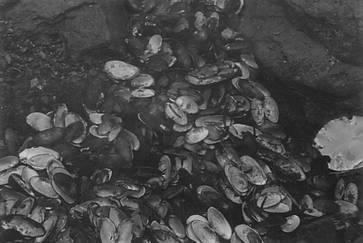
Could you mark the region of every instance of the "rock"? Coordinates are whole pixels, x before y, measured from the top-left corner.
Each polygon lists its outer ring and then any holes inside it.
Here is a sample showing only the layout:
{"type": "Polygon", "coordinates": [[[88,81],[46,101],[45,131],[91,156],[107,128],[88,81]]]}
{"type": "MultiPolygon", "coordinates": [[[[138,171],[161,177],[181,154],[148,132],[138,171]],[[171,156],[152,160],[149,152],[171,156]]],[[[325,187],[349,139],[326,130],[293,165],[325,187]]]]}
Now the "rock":
{"type": "Polygon", "coordinates": [[[6,7],[4,17],[11,21],[12,26],[15,30],[24,31],[33,31],[38,28],[40,24],[53,20],[71,9],[77,8],[85,4],[91,3],[91,0],[72,0],[68,1],[50,0],[16,0],[10,6],[10,0],[8,4],[4,3],[5,9],[6,7]]]}
{"type": "Polygon", "coordinates": [[[73,51],[84,50],[107,44],[112,44],[116,46],[123,42],[123,38],[126,33],[127,15],[122,5],[122,1],[108,0],[101,0],[100,4],[85,6],[76,10],[69,12],[66,16],[65,20],[61,23],[59,27],[61,31],[67,39],[69,49],[73,51]]]}
{"type": "Polygon", "coordinates": [[[101,0],[97,1],[87,0],[71,0],[67,1],[51,0],[18,0],[16,4],[9,5],[3,4],[8,7],[0,8],[4,13],[5,18],[10,21],[11,26],[17,33],[45,31],[48,29],[54,30],[58,30],[63,34],[67,41],[70,54],[74,54],[97,46],[113,44],[114,46],[120,44],[126,31],[127,16],[124,10],[123,1],[111,0],[101,0]]]}
{"type": "Polygon", "coordinates": [[[363,68],[358,66],[342,62],[332,55],[326,47],[317,40],[304,33],[291,22],[286,13],[284,4],[277,0],[247,0],[239,24],[239,31],[253,42],[256,58],[267,71],[275,75],[280,82],[286,87],[297,90],[297,93],[302,93],[300,104],[306,118],[311,121],[322,126],[327,120],[346,113],[363,113],[362,103],[363,91],[363,68]]]}
{"type": "Polygon", "coordinates": [[[337,1],[333,0],[317,1],[311,0],[284,0],[288,5],[287,13],[290,19],[296,26],[300,28],[311,37],[316,39],[327,48],[336,57],[346,62],[363,64],[363,57],[361,54],[363,51],[363,2],[359,0],[337,1]]]}

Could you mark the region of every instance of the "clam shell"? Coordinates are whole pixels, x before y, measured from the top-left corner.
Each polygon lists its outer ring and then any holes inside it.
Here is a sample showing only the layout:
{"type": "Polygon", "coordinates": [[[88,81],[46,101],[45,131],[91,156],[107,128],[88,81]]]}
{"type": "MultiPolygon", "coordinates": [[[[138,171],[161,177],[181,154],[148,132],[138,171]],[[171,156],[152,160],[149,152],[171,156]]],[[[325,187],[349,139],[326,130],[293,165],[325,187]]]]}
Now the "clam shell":
{"type": "Polygon", "coordinates": [[[139,150],[140,146],[140,142],[137,136],[132,132],[126,129],[123,129],[122,132],[122,134],[124,134],[126,138],[129,142],[132,148],[132,150],[136,151],[139,150]]]}
{"type": "Polygon", "coordinates": [[[232,124],[228,129],[229,132],[234,136],[240,139],[243,139],[243,135],[246,133],[249,133],[253,135],[257,135],[257,137],[260,133],[261,135],[261,131],[251,126],[243,124],[232,124]]]}
{"type": "Polygon", "coordinates": [[[89,132],[90,134],[96,137],[101,139],[106,138],[108,138],[108,135],[100,135],[98,132],[98,126],[96,125],[92,125],[91,127],[90,125],[89,132]]]}
{"type": "Polygon", "coordinates": [[[131,92],[131,96],[135,98],[149,98],[155,96],[155,91],[152,89],[150,89],[144,88],[143,87],[141,88],[136,89],[131,92]]]}
{"type": "MultiPolygon", "coordinates": [[[[14,173],[12,174],[11,174],[8,180],[8,183],[15,189],[19,189],[25,192],[29,195],[33,197],[35,197],[35,196],[29,184],[23,180],[21,175],[14,173]]],[[[24,172],[24,169],[23,170],[24,172]]]]}
{"type": "Polygon", "coordinates": [[[359,211],[358,207],[354,204],[353,203],[341,200],[338,200],[334,202],[339,206],[339,212],[344,215],[356,215],[359,211]]]}
{"type": "Polygon", "coordinates": [[[248,79],[250,76],[250,72],[247,65],[244,63],[235,63],[235,65],[239,68],[241,72],[241,76],[237,78],[245,79],[248,79]]]}
{"type": "Polygon", "coordinates": [[[165,106],[165,111],[166,117],[170,118],[171,119],[176,123],[180,125],[185,125],[188,123],[188,119],[186,115],[177,105],[173,103],[167,102],[165,106]]]}
{"type": "Polygon", "coordinates": [[[31,237],[39,237],[44,235],[45,231],[42,225],[35,221],[25,216],[21,215],[8,215],[1,219],[0,223],[3,229],[5,230],[9,229],[13,229],[19,232],[21,235],[31,237]]]}
{"type": "Polygon", "coordinates": [[[32,112],[34,113],[30,113],[26,118],[26,120],[27,124],[37,131],[43,131],[49,129],[53,127],[53,123],[51,118],[45,114],[40,112],[32,112]]]}
{"type": "Polygon", "coordinates": [[[37,243],[41,243],[45,241],[49,236],[51,234],[57,223],[58,219],[57,215],[54,212],[49,215],[49,216],[43,223],[43,228],[45,229],[45,233],[43,236],[39,237],[36,238],[34,242],[37,243]]]}
{"type": "Polygon", "coordinates": [[[291,209],[292,208],[288,205],[282,202],[278,203],[277,205],[273,206],[266,208],[268,207],[264,208],[265,213],[266,212],[273,213],[286,213],[290,211],[291,209]]]}
{"type": "Polygon", "coordinates": [[[290,233],[296,230],[300,224],[300,217],[296,215],[292,215],[287,217],[286,218],[286,223],[280,226],[281,230],[286,233],[290,233]]]}
{"type": "Polygon", "coordinates": [[[235,232],[239,239],[244,243],[263,243],[263,241],[257,231],[253,229],[247,225],[243,224],[239,225],[238,224],[235,228],[235,232]]]}
{"type": "Polygon", "coordinates": [[[173,126],[173,130],[177,132],[187,132],[189,130],[193,127],[193,124],[191,123],[189,123],[185,125],[180,125],[176,123],[173,126]]]}
{"type": "Polygon", "coordinates": [[[231,237],[231,241],[229,242],[234,243],[245,243],[241,241],[235,232],[234,232],[231,237]]]}
{"type": "Polygon", "coordinates": [[[249,67],[256,69],[258,69],[258,64],[256,62],[255,57],[251,54],[241,54],[241,60],[245,62],[249,67]]]}
{"type": "Polygon", "coordinates": [[[190,215],[186,220],[186,224],[188,224],[188,225],[194,221],[198,221],[197,220],[207,223],[208,223],[208,220],[204,217],[200,215],[190,215]]]}
{"type": "Polygon", "coordinates": [[[155,83],[154,79],[151,75],[147,74],[141,74],[131,80],[131,87],[136,88],[144,87],[142,88],[144,88],[153,86],[155,83]]]}
{"type": "Polygon", "coordinates": [[[194,97],[188,96],[179,96],[175,101],[175,103],[179,106],[181,110],[189,114],[194,114],[198,112],[199,110],[198,104],[197,104],[193,98],[194,97]]]}
{"type": "Polygon", "coordinates": [[[247,156],[242,156],[240,159],[242,163],[242,167],[244,172],[245,172],[250,183],[254,184],[255,185],[265,185],[267,181],[267,177],[264,172],[264,171],[258,163],[252,157],[245,155],[247,156]]]}
{"type": "Polygon", "coordinates": [[[104,70],[111,78],[118,80],[128,80],[133,78],[137,76],[140,72],[139,68],[135,66],[122,61],[114,60],[105,63],[104,70]]]}
{"type": "Polygon", "coordinates": [[[19,163],[19,161],[18,157],[10,155],[11,156],[7,156],[0,158],[0,172],[11,168],[15,166],[19,163]]]}
{"type": "Polygon", "coordinates": [[[58,198],[58,195],[54,190],[49,179],[43,177],[37,176],[35,176],[30,179],[30,184],[33,189],[37,192],[41,194],[46,197],[53,198],[55,199],[58,198]]]}
{"type": "Polygon", "coordinates": [[[148,43],[146,52],[153,55],[158,53],[160,51],[163,41],[162,35],[156,34],[152,36],[151,37],[148,43]]]}
{"type": "Polygon", "coordinates": [[[192,240],[192,241],[197,243],[201,243],[201,242],[194,233],[194,231],[193,231],[191,223],[189,224],[187,224],[186,229],[186,234],[188,238],[192,240]]]}
{"type": "Polygon", "coordinates": [[[251,111],[252,117],[255,122],[258,126],[262,125],[264,122],[264,116],[265,118],[263,102],[257,99],[252,99],[251,106],[251,111]]]}
{"type": "Polygon", "coordinates": [[[71,112],[70,112],[68,113],[67,113],[64,120],[65,122],[65,126],[67,127],[74,123],[79,122],[81,122],[83,126],[82,132],[80,136],[79,137],[72,140],[73,143],[78,144],[82,143],[85,140],[87,133],[86,127],[87,129],[87,124],[81,116],[75,113],[71,112]]]}
{"type": "MultiPolygon", "coordinates": [[[[69,204],[73,204],[75,201],[76,193],[77,193],[76,189],[76,185],[72,177],[62,171],[63,172],[53,172],[53,174],[51,178],[51,184],[54,190],[65,202],[69,204]]],[[[57,168],[52,171],[59,169],[57,168]]]]}
{"type": "Polygon", "coordinates": [[[45,169],[49,161],[53,160],[54,159],[60,159],[60,156],[58,152],[54,150],[39,146],[40,147],[35,147],[26,149],[22,151],[19,155],[20,160],[24,163],[28,165],[29,165],[35,169],[39,169],[40,170],[45,169]]]}
{"type": "Polygon", "coordinates": [[[100,223],[100,228],[99,232],[101,241],[103,243],[115,243],[116,238],[116,234],[117,230],[115,225],[114,224],[110,219],[106,218],[101,218],[100,223]]]}
{"type": "Polygon", "coordinates": [[[62,103],[63,104],[58,105],[57,109],[54,114],[53,121],[55,127],[65,127],[65,117],[67,114],[68,113],[68,109],[66,104],[62,103]]]}
{"type": "Polygon", "coordinates": [[[218,126],[219,127],[227,127],[231,125],[232,123],[232,121],[230,117],[222,115],[210,115],[206,116],[198,117],[195,121],[196,128],[197,127],[218,126]]]}
{"type": "Polygon", "coordinates": [[[285,197],[285,196],[279,193],[275,192],[270,192],[262,195],[258,198],[256,203],[258,207],[263,208],[263,209],[275,206],[279,204],[285,197]]]}
{"type": "Polygon", "coordinates": [[[334,194],[336,199],[339,200],[341,200],[343,197],[345,193],[345,183],[343,178],[340,178],[337,183],[336,185],[334,194]]]}
{"type": "Polygon", "coordinates": [[[89,116],[89,120],[94,124],[98,125],[102,123],[102,118],[104,114],[104,113],[91,112],[87,115],[89,116]]]}
{"type": "Polygon", "coordinates": [[[359,196],[359,190],[357,184],[351,182],[347,184],[344,191],[344,198],[343,196],[344,201],[351,202],[349,203],[357,204],[359,196]]]}
{"type": "Polygon", "coordinates": [[[220,242],[217,235],[209,225],[209,224],[198,220],[191,222],[191,227],[196,237],[203,243],[218,243],[220,242]]]}
{"type": "Polygon", "coordinates": [[[268,96],[264,98],[264,114],[266,118],[270,121],[274,123],[277,123],[279,118],[279,110],[276,102],[272,97],[268,96]]]}
{"type": "Polygon", "coordinates": [[[185,141],[190,144],[193,144],[198,143],[205,139],[208,135],[209,132],[207,128],[203,127],[196,127],[198,128],[193,128],[186,133],[185,137],[185,141]]]}
{"type": "Polygon", "coordinates": [[[213,207],[210,207],[207,211],[207,215],[208,221],[209,223],[216,233],[224,239],[228,240],[230,239],[232,234],[232,230],[230,225],[227,220],[224,216],[220,211],[213,207]]]}
{"type": "Polygon", "coordinates": [[[33,169],[29,167],[24,167],[21,173],[21,176],[24,181],[25,182],[29,184],[30,183],[30,179],[35,176],[39,176],[38,172],[33,169]]]}
{"type": "Polygon", "coordinates": [[[16,174],[21,175],[22,172],[25,166],[21,165],[19,165],[19,166],[11,168],[7,170],[0,172],[0,185],[3,185],[8,184],[9,178],[13,173],[16,174]]]}
{"type": "Polygon", "coordinates": [[[172,229],[176,236],[182,239],[183,238],[186,236],[185,228],[183,224],[179,218],[174,215],[170,215],[169,218],[168,223],[171,229],[172,229]]]}
{"type": "Polygon", "coordinates": [[[32,210],[34,205],[35,205],[35,199],[32,197],[28,197],[15,204],[11,209],[10,214],[15,214],[27,216],[32,210]]]}
{"type": "Polygon", "coordinates": [[[228,164],[227,164],[224,169],[226,177],[233,188],[237,193],[243,196],[244,195],[247,193],[249,187],[246,178],[245,174],[238,168],[232,165],[228,164]]]}

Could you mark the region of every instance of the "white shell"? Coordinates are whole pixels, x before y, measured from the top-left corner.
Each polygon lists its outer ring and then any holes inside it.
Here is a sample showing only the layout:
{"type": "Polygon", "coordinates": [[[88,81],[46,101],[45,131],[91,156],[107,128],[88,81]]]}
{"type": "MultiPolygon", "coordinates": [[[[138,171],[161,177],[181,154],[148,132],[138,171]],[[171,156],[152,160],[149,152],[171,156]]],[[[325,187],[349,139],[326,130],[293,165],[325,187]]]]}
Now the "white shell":
{"type": "Polygon", "coordinates": [[[105,63],[104,69],[107,74],[112,78],[118,80],[128,80],[133,78],[137,76],[140,72],[139,68],[131,64],[129,64],[125,62],[116,60],[112,60],[105,63]]]}
{"type": "Polygon", "coordinates": [[[331,170],[342,171],[363,167],[363,116],[354,116],[350,119],[344,117],[333,120],[329,122],[322,128],[320,130],[314,139],[315,145],[318,148],[322,155],[330,156],[331,160],[328,165],[331,170]]]}
{"type": "Polygon", "coordinates": [[[26,118],[26,120],[27,124],[37,131],[43,131],[49,129],[53,127],[53,123],[51,118],[45,114],[40,112],[32,112],[34,113],[30,113],[26,118]]]}

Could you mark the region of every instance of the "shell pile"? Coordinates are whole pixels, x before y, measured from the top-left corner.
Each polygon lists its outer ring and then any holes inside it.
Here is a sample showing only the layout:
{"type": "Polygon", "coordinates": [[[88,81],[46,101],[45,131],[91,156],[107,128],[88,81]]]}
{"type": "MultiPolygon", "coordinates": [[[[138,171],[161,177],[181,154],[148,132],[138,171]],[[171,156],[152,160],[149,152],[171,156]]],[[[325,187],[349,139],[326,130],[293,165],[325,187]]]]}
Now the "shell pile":
{"type": "MultiPolygon", "coordinates": [[[[136,242],[186,242],[209,243],[217,242],[248,243],[266,241],[275,235],[287,235],[323,216],[333,216],[338,230],[340,220],[356,218],[362,204],[357,176],[349,174],[316,173],[311,162],[323,158],[310,150],[299,154],[292,151],[289,139],[279,125],[279,108],[272,94],[258,79],[259,67],[252,53],[251,44],[236,30],[228,26],[225,18],[242,13],[244,0],[218,1],[207,0],[191,1],[143,1],[127,0],[124,7],[131,13],[128,36],[124,41],[128,48],[124,59],[113,59],[105,62],[102,68],[108,83],[101,87],[90,84],[81,100],[83,105],[81,110],[73,110],[72,105],[63,103],[45,113],[37,111],[28,114],[25,120],[33,132],[14,153],[0,159],[0,238],[18,242],[54,242],[58,243],[83,242],[119,243],[136,242]]],[[[331,155],[330,148],[324,147],[321,153],[331,155]]],[[[316,141],[320,144],[324,141],[320,133],[316,141]]],[[[358,153],[358,142],[352,149],[358,153]]],[[[332,139],[333,146],[338,146],[336,140],[332,139]]]]}

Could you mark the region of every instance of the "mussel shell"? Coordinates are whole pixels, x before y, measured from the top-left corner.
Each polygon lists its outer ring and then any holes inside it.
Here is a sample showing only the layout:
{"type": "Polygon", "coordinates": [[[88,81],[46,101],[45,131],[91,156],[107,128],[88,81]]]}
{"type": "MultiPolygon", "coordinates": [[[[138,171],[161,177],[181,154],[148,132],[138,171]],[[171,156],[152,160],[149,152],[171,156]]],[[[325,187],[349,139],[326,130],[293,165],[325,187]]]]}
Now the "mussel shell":
{"type": "Polygon", "coordinates": [[[232,230],[230,225],[229,223],[222,213],[217,209],[213,207],[210,207],[207,211],[207,215],[208,221],[211,226],[219,236],[220,236],[224,239],[228,240],[230,239],[232,234],[232,230]]]}
{"type": "Polygon", "coordinates": [[[62,103],[63,104],[59,104],[54,114],[53,121],[55,127],[65,127],[65,116],[66,116],[68,112],[68,108],[66,104],[62,103]]]}
{"type": "Polygon", "coordinates": [[[196,237],[203,243],[218,243],[220,242],[217,235],[216,234],[212,228],[206,223],[198,220],[191,222],[191,227],[196,237]]]}
{"type": "Polygon", "coordinates": [[[42,170],[46,168],[50,160],[59,159],[60,157],[59,153],[54,150],[43,147],[39,146],[41,147],[35,147],[26,149],[19,154],[19,157],[22,162],[32,167],[37,170],[42,170]]]}
{"type": "Polygon", "coordinates": [[[19,161],[18,157],[10,155],[8,156],[7,156],[0,158],[0,172],[11,168],[15,166],[19,163],[19,161]]]}
{"type": "Polygon", "coordinates": [[[94,124],[98,125],[102,123],[102,118],[104,114],[105,113],[91,112],[87,115],[89,116],[89,120],[94,124]]]}
{"type": "Polygon", "coordinates": [[[249,187],[245,174],[238,168],[232,165],[228,164],[227,164],[224,169],[226,177],[233,188],[237,193],[243,196],[244,195],[247,193],[249,187]]]}
{"type": "Polygon", "coordinates": [[[186,220],[186,224],[188,225],[194,221],[198,220],[203,222],[208,223],[208,222],[207,218],[204,217],[200,215],[190,215],[186,220]]]}
{"type": "Polygon", "coordinates": [[[0,220],[0,224],[3,229],[13,229],[19,232],[21,235],[31,237],[36,237],[43,236],[45,233],[43,226],[39,223],[25,216],[21,215],[7,215],[0,220]]]}
{"type": "Polygon", "coordinates": [[[244,243],[263,243],[263,241],[257,231],[253,229],[247,225],[243,224],[239,225],[238,224],[235,228],[235,232],[239,239],[244,243]]]}
{"type": "Polygon", "coordinates": [[[54,198],[54,199],[58,198],[58,195],[54,190],[49,179],[43,177],[37,176],[35,176],[31,178],[29,182],[31,186],[35,191],[44,196],[50,198],[54,198]]]}
{"type": "Polygon", "coordinates": [[[113,79],[120,80],[128,80],[133,78],[137,76],[140,72],[139,68],[135,66],[122,61],[114,60],[105,63],[104,69],[107,74],[113,79]]]}
{"type": "Polygon", "coordinates": [[[162,35],[156,34],[152,36],[151,37],[148,43],[146,52],[152,54],[152,55],[156,54],[160,51],[163,41],[162,35]]]}
{"type": "Polygon", "coordinates": [[[45,114],[40,112],[32,112],[34,113],[30,113],[26,118],[26,120],[27,124],[37,131],[43,131],[49,129],[53,127],[53,123],[51,118],[45,114]]]}
{"type": "Polygon", "coordinates": [[[106,134],[104,135],[100,135],[98,132],[98,126],[96,125],[92,125],[91,127],[90,125],[89,132],[90,134],[96,137],[101,139],[106,138],[109,136],[106,134]]]}
{"type": "Polygon", "coordinates": [[[75,202],[76,194],[77,194],[76,185],[73,178],[67,174],[62,171],[60,172],[56,172],[52,175],[51,180],[51,184],[54,190],[65,202],[69,204],[73,204],[75,202]]]}
{"type": "Polygon", "coordinates": [[[249,67],[256,69],[258,68],[258,66],[256,62],[255,58],[253,54],[241,54],[241,60],[245,62],[249,67]]]}
{"type": "Polygon", "coordinates": [[[180,125],[185,125],[188,123],[188,119],[186,115],[177,105],[173,103],[167,102],[165,106],[165,111],[166,117],[170,118],[171,119],[176,123],[180,125]]]}
{"type": "Polygon", "coordinates": [[[296,215],[292,215],[287,217],[286,218],[286,223],[280,226],[281,230],[286,233],[290,233],[296,230],[300,224],[300,217],[296,215]]]}
{"type": "Polygon", "coordinates": [[[256,82],[242,79],[239,77],[232,79],[232,84],[242,95],[251,99],[257,99],[262,101],[265,97],[270,96],[270,92],[264,87],[260,84],[256,82]]]}
{"type": "Polygon", "coordinates": [[[282,194],[277,192],[270,192],[262,195],[258,198],[256,203],[258,207],[263,208],[263,209],[275,206],[279,204],[285,197],[286,196],[282,194]]]}
{"type": "Polygon", "coordinates": [[[209,132],[209,131],[207,128],[203,127],[195,127],[197,128],[193,128],[186,133],[185,137],[185,141],[190,144],[193,144],[198,143],[202,141],[208,136],[209,132]]]}

